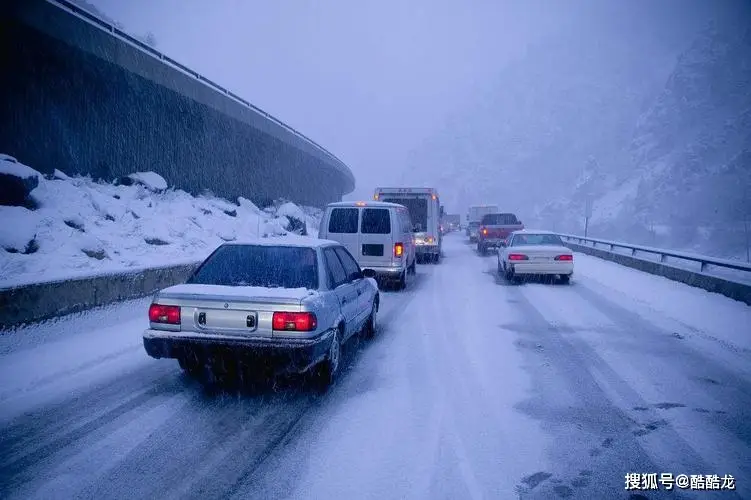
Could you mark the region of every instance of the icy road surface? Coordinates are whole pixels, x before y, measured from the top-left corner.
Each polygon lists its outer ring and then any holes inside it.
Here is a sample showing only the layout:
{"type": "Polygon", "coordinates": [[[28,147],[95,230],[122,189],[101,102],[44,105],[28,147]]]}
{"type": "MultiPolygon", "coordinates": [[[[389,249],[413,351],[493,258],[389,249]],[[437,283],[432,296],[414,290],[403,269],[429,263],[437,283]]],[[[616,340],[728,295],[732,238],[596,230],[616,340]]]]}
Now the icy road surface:
{"type": "Polygon", "coordinates": [[[135,301],[0,336],[0,498],[364,498],[467,499],[490,498],[751,498],[751,308],[726,298],[585,256],[576,255],[577,275],[570,286],[529,283],[513,287],[494,276],[495,257],[480,258],[459,234],[447,236],[444,263],[422,266],[407,292],[384,293],[378,338],[353,349],[348,367],[332,391],[319,397],[300,386],[243,394],[206,389],[182,375],[175,361],[148,359],[140,344],[148,300],[135,301]],[[624,475],[630,472],[734,475],[738,491],[668,493],[625,490],[624,475]]]}

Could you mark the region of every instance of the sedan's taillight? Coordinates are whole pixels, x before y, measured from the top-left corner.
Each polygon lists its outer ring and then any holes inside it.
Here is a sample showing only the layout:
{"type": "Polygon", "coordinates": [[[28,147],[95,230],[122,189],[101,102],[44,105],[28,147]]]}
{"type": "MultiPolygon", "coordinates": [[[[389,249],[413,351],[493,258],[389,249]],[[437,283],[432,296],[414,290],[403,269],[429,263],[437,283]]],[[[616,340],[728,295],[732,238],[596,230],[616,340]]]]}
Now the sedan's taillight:
{"type": "Polygon", "coordinates": [[[556,256],[554,260],[559,261],[573,261],[573,255],[563,254],[565,255],[560,255],[556,256]]]}
{"type": "Polygon", "coordinates": [[[179,325],[181,324],[181,310],[179,306],[155,304],[151,304],[149,310],[149,320],[153,323],[157,323],[179,325]]]}
{"type": "Polygon", "coordinates": [[[527,260],[529,259],[527,255],[521,254],[511,254],[508,256],[508,260],[513,261],[522,261],[527,260]]]}
{"type": "Polygon", "coordinates": [[[308,312],[273,312],[272,325],[273,330],[282,331],[314,331],[317,327],[317,319],[314,313],[308,312]]]}

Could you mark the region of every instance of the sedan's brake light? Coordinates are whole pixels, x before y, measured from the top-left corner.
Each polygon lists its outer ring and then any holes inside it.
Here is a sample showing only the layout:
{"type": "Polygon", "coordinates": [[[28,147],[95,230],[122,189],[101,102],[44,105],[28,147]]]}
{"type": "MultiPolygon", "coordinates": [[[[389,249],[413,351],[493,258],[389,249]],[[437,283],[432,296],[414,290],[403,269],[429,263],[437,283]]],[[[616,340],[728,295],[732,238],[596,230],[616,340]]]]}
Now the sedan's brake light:
{"type": "Polygon", "coordinates": [[[555,257],[555,260],[558,261],[573,261],[573,255],[565,254],[563,255],[559,255],[555,257]]]}
{"type": "Polygon", "coordinates": [[[404,247],[403,243],[399,242],[398,242],[394,244],[394,248],[393,253],[394,253],[394,257],[402,257],[404,249],[404,247]]]}
{"type": "Polygon", "coordinates": [[[509,260],[514,261],[522,261],[527,260],[529,259],[527,255],[521,254],[510,254],[508,257],[509,260]]]}
{"type": "Polygon", "coordinates": [[[181,310],[179,306],[155,304],[151,304],[149,310],[149,320],[153,323],[157,323],[179,325],[181,324],[181,310]]]}
{"type": "Polygon", "coordinates": [[[312,331],[316,329],[317,325],[317,319],[314,313],[308,312],[273,312],[272,323],[273,330],[282,331],[312,331]]]}

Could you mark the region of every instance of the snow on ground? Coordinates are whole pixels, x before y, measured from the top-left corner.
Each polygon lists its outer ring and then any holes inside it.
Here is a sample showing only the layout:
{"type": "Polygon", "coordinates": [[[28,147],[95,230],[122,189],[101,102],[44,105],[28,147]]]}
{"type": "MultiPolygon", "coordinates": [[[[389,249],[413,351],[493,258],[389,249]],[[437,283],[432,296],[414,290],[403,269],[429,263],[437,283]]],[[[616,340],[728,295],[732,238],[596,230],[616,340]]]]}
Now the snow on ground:
{"type": "Polygon", "coordinates": [[[19,175],[37,175],[40,179],[39,186],[30,193],[38,207],[34,211],[24,207],[0,206],[0,288],[38,282],[59,280],[111,272],[200,261],[223,242],[269,235],[285,235],[290,220],[283,215],[301,216],[306,223],[309,235],[316,237],[320,211],[313,208],[301,208],[291,203],[283,204],[279,209],[261,210],[248,199],[241,198],[235,203],[209,195],[195,197],[181,190],[167,190],[165,179],[153,172],[138,172],[131,175],[132,185],[100,183],[86,177],[70,177],[58,171],[48,180],[29,167],[6,159],[0,159],[2,170],[12,170],[19,175]]]}

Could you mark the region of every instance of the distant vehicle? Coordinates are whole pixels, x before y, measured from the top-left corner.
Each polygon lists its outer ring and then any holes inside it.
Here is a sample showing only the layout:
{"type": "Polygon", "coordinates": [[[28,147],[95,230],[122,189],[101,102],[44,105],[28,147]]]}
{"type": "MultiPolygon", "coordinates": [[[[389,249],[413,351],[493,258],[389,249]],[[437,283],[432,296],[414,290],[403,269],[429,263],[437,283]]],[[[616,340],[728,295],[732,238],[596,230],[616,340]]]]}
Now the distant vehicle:
{"type": "Polygon", "coordinates": [[[500,246],[501,241],[505,240],[509,234],[515,231],[524,229],[522,222],[518,220],[515,214],[511,213],[494,213],[484,215],[481,220],[478,230],[477,245],[477,250],[480,255],[486,255],[488,248],[500,246]]]}
{"type": "Polygon", "coordinates": [[[375,271],[379,279],[396,283],[398,289],[407,288],[407,274],[415,274],[417,257],[412,224],[408,210],[402,205],[384,202],[359,202],[340,202],[329,204],[324,211],[319,232],[319,238],[336,241],[344,245],[357,261],[361,268],[375,271]]]}
{"type": "Polygon", "coordinates": [[[498,249],[497,258],[498,273],[510,281],[518,281],[520,277],[527,275],[556,275],[564,283],[568,283],[574,271],[573,252],[565,246],[560,236],[554,233],[543,231],[532,231],[522,230],[513,232],[502,244],[498,249]]]}
{"type": "Polygon", "coordinates": [[[461,222],[461,218],[459,214],[444,214],[442,221],[442,225],[446,231],[444,232],[449,232],[458,230],[460,226],[461,222]]]}
{"type": "Polygon", "coordinates": [[[380,296],[373,271],[362,271],[355,260],[343,246],[335,242],[312,239],[303,242],[290,242],[226,243],[217,248],[184,283],[161,290],[154,297],[148,313],[150,325],[143,335],[143,344],[148,355],[154,358],[175,358],[186,373],[197,374],[209,362],[213,371],[224,371],[229,365],[242,369],[260,358],[277,362],[284,371],[304,372],[313,371],[323,388],[328,387],[339,372],[342,344],[355,334],[371,337],[376,331],[380,296]]]}
{"type": "Polygon", "coordinates": [[[442,249],[441,218],[443,214],[443,208],[440,204],[440,200],[436,189],[432,188],[376,188],[374,196],[374,200],[396,203],[407,207],[414,227],[414,233],[418,262],[428,262],[439,263],[442,249]]]}
{"type": "Polygon", "coordinates": [[[497,213],[501,211],[497,205],[474,205],[469,208],[468,213],[466,217],[467,221],[467,228],[466,233],[471,243],[477,242],[478,233],[481,220],[484,215],[491,213],[497,213]]]}

